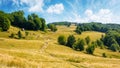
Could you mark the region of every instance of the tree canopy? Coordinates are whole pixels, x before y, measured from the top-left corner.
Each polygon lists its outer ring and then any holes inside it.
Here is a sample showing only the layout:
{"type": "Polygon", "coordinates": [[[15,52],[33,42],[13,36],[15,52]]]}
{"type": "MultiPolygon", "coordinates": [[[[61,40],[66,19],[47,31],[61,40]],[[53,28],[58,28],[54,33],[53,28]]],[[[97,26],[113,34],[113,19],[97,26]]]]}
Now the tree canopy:
{"type": "Polygon", "coordinates": [[[12,26],[17,26],[15,27],[23,28],[27,30],[40,30],[45,31],[46,29],[46,23],[45,19],[38,16],[37,14],[33,13],[30,15],[28,15],[27,19],[24,14],[24,11],[20,10],[18,11],[17,11],[10,13],[5,13],[4,11],[0,11],[0,27],[1,27],[3,31],[7,31],[9,29],[10,25],[10,22],[12,26]]]}

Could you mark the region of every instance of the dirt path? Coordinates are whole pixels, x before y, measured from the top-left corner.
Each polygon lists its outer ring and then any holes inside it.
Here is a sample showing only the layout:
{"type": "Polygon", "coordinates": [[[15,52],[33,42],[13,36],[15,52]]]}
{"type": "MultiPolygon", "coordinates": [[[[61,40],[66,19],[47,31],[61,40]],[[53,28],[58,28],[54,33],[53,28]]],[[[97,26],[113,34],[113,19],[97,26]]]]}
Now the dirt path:
{"type": "Polygon", "coordinates": [[[48,47],[49,39],[48,39],[46,40],[45,41],[43,46],[40,50],[40,53],[43,53],[46,48],[48,47]]]}

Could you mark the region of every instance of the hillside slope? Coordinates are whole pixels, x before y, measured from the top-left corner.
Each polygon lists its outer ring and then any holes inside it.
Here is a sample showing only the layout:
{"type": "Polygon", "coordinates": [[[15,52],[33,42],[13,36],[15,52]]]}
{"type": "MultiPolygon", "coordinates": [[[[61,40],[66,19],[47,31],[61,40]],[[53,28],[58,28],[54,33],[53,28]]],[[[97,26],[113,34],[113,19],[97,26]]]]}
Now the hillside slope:
{"type": "MultiPolygon", "coordinates": [[[[57,42],[57,37],[60,35],[65,35],[66,37],[71,34],[75,35],[76,38],[85,38],[86,36],[90,36],[91,40],[94,41],[97,39],[98,39],[102,36],[100,35],[104,35],[104,33],[96,32],[83,32],[82,35],[79,35],[74,32],[75,26],[68,27],[64,26],[58,26],[58,31],[54,33],[55,32],[47,32],[47,33],[39,31],[28,31],[30,34],[27,38],[23,40],[23,39],[20,40],[16,39],[12,39],[8,38],[8,35],[11,35],[6,33],[2,36],[1,34],[4,32],[0,32],[0,37],[3,37],[1,38],[0,39],[0,67],[5,68],[13,67],[18,68],[102,68],[119,68],[120,66],[120,56],[119,56],[120,54],[116,52],[112,52],[108,50],[105,49],[103,50],[99,48],[96,49],[94,55],[90,55],[85,53],[84,51],[82,52],[76,51],[68,47],[60,45],[57,42]],[[102,55],[103,52],[107,52],[106,53],[108,57],[109,58],[103,58],[102,55]]],[[[10,33],[13,31],[14,31],[14,27],[12,27],[13,29],[10,29],[9,32],[10,33]]],[[[15,32],[20,29],[17,29],[17,27],[15,32]]]]}

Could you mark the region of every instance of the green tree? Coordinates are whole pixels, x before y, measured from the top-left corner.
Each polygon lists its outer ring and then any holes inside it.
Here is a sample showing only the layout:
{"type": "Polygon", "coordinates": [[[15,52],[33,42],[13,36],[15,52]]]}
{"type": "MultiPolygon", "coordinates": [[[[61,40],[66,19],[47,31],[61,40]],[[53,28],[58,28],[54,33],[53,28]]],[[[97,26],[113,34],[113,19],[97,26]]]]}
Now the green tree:
{"type": "Polygon", "coordinates": [[[13,38],[15,37],[15,34],[14,33],[10,33],[12,34],[8,37],[13,38]]]}
{"type": "Polygon", "coordinates": [[[1,13],[0,16],[0,28],[1,26],[3,31],[7,31],[10,27],[10,22],[8,18],[4,15],[1,16],[1,13]]]}
{"type": "Polygon", "coordinates": [[[25,36],[28,36],[29,34],[29,32],[25,31],[25,36]]]}
{"type": "Polygon", "coordinates": [[[3,23],[2,28],[3,31],[7,31],[10,27],[10,23],[9,19],[6,18],[3,23]]]}
{"type": "Polygon", "coordinates": [[[87,46],[90,42],[90,37],[88,35],[85,39],[85,40],[87,44],[87,46]]]}
{"type": "Polygon", "coordinates": [[[40,18],[40,19],[42,23],[42,25],[41,30],[44,31],[45,31],[46,27],[46,23],[45,25],[46,22],[44,18],[40,18]]]}
{"type": "Polygon", "coordinates": [[[115,43],[115,40],[113,36],[107,35],[106,35],[103,42],[104,42],[105,45],[109,47],[114,43],[115,43]]]}
{"type": "Polygon", "coordinates": [[[28,17],[28,20],[33,20],[33,17],[30,15],[28,15],[27,19],[28,17]]]}
{"type": "Polygon", "coordinates": [[[26,20],[24,16],[24,12],[20,10],[21,11],[16,11],[11,13],[11,14],[14,18],[13,17],[14,20],[11,24],[18,27],[23,28],[24,26],[24,22],[25,24],[26,20]]]}
{"type": "Polygon", "coordinates": [[[76,41],[74,36],[73,35],[69,35],[69,37],[67,39],[67,44],[66,45],[72,48],[72,46],[76,41]]]}
{"type": "Polygon", "coordinates": [[[18,31],[18,38],[21,39],[22,38],[22,34],[21,31],[18,31]]]}
{"type": "Polygon", "coordinates": [[[104,48],[103,42],[101,40],[97,40],[96,42],[98,46],[102,49],[104,48]]]}
{"type": "Polygon", "coordinates": [[[31,15],[33,19],[38,18],[38,15],[34,13],[31,14],[31,15]]]}
{"type": "Polygon", "coordinates": [[[84,50],[84,46],[85,44],[83,39],[78,39],[77,41],[73,46],[74,49],[77,50],[83,51],[84,50]]]}
{"type": "Polygon", "coordinates": [[[102,53],[102,56],[106,58],[107,57],[106,53],[102,53]]]}
{"type": "Polygon", "coordinates": [[[36,26],[35,28],[36,30],[40,30],[40,29],[42,26],[41,20],[40,19],[36,17],[35,19],[34,17],[34,22],[36,26]]]}
{"type": "Polygon", "coordinates": [[[56,30],[57,32],[57,27],[53,24],[49,24],[48,27],[49,29],[50,27],[51,31],[55,32],[56,30]]]}
{"type": "Polygon", "coordinates": [[[71,25],[71,23],[69,23],[68,22],[67,27],[70,27],[71,25]]]}
{"type": "Polygon", "coordinates": [[[112,44],[110,48],[112,51],[119,51],[120,49],[120,48],[117,42],[113,44],[112,44]]]}
{"type": "Polygon", "coordinates": [[[77,26],[75,31],[77,34],[81,34],[83,32],[81,31],[79,26],[77,26]]]}
{"type": "Polygon", "coordinates": [[[32,20],[28,20],[25,24],[25,29],[31,30],[35,30],[36,25],[32,20]]]}
{"type": "Polygon", "coordinates": [[[58,37],[58,43],[62,45],[65,45],[66,44],[66,40],[65,36],[61,35],[58,37]]]}
{"type": "Polygon", "coordinates": [[[93,44],[89,45],[86,49],[86,52],[89,54],[93,54],[95,49],[95,45],[93,44]]]}

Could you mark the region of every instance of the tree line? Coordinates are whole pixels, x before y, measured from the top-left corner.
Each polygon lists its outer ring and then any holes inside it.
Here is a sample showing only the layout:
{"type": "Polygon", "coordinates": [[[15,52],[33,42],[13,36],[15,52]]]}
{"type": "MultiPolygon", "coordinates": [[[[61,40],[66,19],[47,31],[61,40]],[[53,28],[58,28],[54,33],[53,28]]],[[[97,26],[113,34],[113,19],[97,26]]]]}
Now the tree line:
{"type": "Polygon", "coordinates": [[[108,48],[109,49],[113,51],[120,51],[120,33],[114,30],[110,30],[106,32],[106,35],[101,38],[101,39],[105,46],[106,45],[108,48]]]}
{"type": "Polygon", "coordinates": [[[105,36],[102,36],[101,40],[100,40],[104,45],[108,47],[108,49],[112,50],[113,51],[120,51],[120,25],[118,24],[109,24],[95,23],[85,23],[83,24],[78,24],[75,31],[76,33],[80,34],[85,31],[93,31],[104,32],[105,34],[105,36]]]}
{"type": "Polygon", "coordinates": [[[85,49],[88,54],[93,54],[95,49],[96,48],[98,44],[101,46],[103,45],[101,43],[100,45],[97,41],[95,42],[91,42],[91,40],[89,36],[88,36],[84,39],[80,39],[80,38],[76,40],[75,36],[74,35],[70,35],[66,38],[64,35],[60,35],[58,38],[58,42],[59,44],[67,46],[74,49],[75,50],[80,51],[84,51],[85,49]],[[85,45],[88,45],[86,49],[85,46],[85,45]]]}
{"type": "MultiPolygon", "coordinates": [[[[45,31],[47,27],[45,19],[40,17],[36,14],[35,13],[29,14],[26,18],[23,11],[22,10],[18,10],[20,11],[17,11],[9,13],[5,13],[4,11],[0,11],[0,29],[3,31],[7,31],[10,27],[10,25],[17,27],[26,29],[27,30],[38,30],[45,31]]],[[[52,27],[49,27],[53,29],[51,30],[56,31],[58,29],[55,27],[54,26],[53,24],[52,27]],[[54,30],[53,30],[54,27],[56,29],[54,30]]]]}
{"type": "Polygon", "coordinates": [[[65,26],[70,27],[71,23],[74,23],[72,22],[62,21],[64,22],[58,22],[48,23],[50,24],[59,25],[60,26],[64,25],[65,26]]]}
{"type": "Polygon", "coordinates": [[[118,24],[105,24],[92,22],[90,23],[84,23],[80,24],[82,23],[78,24],[77,23],[77,27],[75,31],[76,33],[80,34],[85,31],[93,31],[104,32],[105,33],[109,30],[113,30],[120,31],[120,25],[118,24]]]}

